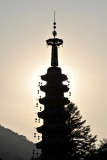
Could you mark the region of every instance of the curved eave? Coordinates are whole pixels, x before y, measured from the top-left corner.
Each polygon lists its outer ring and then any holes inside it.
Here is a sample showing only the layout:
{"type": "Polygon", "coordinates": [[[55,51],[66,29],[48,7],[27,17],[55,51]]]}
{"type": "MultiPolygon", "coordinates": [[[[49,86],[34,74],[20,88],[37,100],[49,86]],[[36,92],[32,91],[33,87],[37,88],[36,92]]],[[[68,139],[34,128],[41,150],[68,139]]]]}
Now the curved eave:
{"type": "Polygon", "coordinates": [[[64,134],[69,133],[70,132],[70,128],[69,127],[64,125],[60,125],[56,124],[57,125],[53,124],[55,125],[49,125],[45,126],[43,125],[37,128],[37,131],[40,133],[47,133],[47,131],[50,132],[54,133],[52,132],[56,132],[59,133],[57,132],[64,134]]]}
{"type": "Polygon", "coordinates": [[[49,117],[51,118],[52,117],[58,117],[56,116],[60,117],[64,117],[62,118],[66,120],[69,116],[69,112],[65,111],[62,112],[58,111],[60,112],[56,111],[50,110],[47,111],[45,110],[41,112],[38,112],[38,117],[44,119],[48,118],[46,117],[50,118],[49,117]]]}
{"type": "Polygon", "coordinates": [[[46,97],[39,99],[39,102],[42,104],[50,104],[48,103],[53,104],[57,104],[55,103],[60,104],[61,104],[65,105],[71,102],[67,99],[69,98],[55,96],[49,96],[51,97],[46,97]]]}
{"type": "Polygon", "coordinates": [[[62,92],[60,93],[66,92],[70,89],[66,86],[68,85],[62,85],[64,84],[60,85],[55,84],[57,85],[53,84],[52,85],[48,85],[40,86],[40,90],[46,92],[53,92],[57,90],[57,92],[62,92]]]}
{"type": "Polygon", "coordinates": [[[64,81],[68,79],[66,75],[62,74],[61,75],[53,74],[45,74],[47,75],[42,75],[41,78],[42,80],[47,81],[56,81],[54,80],[60,81],[64,81]]]}

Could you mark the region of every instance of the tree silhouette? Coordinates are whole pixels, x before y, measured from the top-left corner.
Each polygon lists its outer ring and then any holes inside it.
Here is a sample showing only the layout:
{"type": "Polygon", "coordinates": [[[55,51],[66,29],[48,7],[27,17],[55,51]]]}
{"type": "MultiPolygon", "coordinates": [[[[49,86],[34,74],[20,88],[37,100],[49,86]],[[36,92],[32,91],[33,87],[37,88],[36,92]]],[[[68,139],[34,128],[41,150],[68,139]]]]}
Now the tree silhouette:
{"type": "Polygon", "coordinates": [[[98,149],[97,150],[97,155],[96,158],[97,156],[96,160],[107,160],[107,138],[104,138],[104,139],[100,141],[100,144],[98,149]]]}
{"type": "Polygon", "coordinates": [[[81,160],[86,158],[84,157],[87,157],[91,155],[91,153],[95,148],[96,136],[94,136],[91,134],[90,133],[90,127],[89,125],[85,126],[84,125],[86,121],[87,120],[83,120],[82,122],[82,116],[80,115],[80,111],[79,111],[77,106],[74,105],[76,104],[70,103],[66,108],[67,111],[69,112],[70,116],[66,122],[66,124],[70,129],[70,131],[68,135],[69,145],[68,151],[70,158],[70,159],[75,160],[81,160]]]}
{"type": "Polygon", "coordinates": [[[100,141],[99,149],[98,149],[100,152],[105,151],[107,150],[107,138],[104,138],[104,139],[100,141]]]}

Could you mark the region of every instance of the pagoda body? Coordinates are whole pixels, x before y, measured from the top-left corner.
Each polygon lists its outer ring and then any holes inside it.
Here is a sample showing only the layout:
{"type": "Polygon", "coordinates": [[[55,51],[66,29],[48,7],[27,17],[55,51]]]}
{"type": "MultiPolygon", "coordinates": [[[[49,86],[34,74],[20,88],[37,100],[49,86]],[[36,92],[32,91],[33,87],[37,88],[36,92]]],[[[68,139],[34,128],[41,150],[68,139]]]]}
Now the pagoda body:
{"type": "Polygon", "coordinates": [[[43,124],[42,126],[37,128],[37,132],[42,134],[42,141],[36,144],[37,148],[42,150],[42,154],[41,159],[44,160],[68,160],[68,154],[67,150],[68,146],[68,142],[67,137],[69,130],[66,125],[66,121],[69,116],[69,114],[65,109],[65,105],[66,105],[70,102],[67,97],[66,99],[64,96],[64,92],[68,92],[69,89],[68,86],[63,84],[64,81],[67,81],[67,76],[64,74],[62,74],[61,68],[58,67],[58,46],[62,45],[63,44],[63,40],[56,38],[57,32],[56,34],[55,28],[56,30],[56,24],[54,21],[54,29],[53,34],[54,38],[46,40],[47,44],[52,46],[51,66],[52,67],[48,67],[47,74],[41,76],[41,79],[46,82],[47,82],[45,86],[41,85],[40,88],[41,91],[45,92],[45,97],[39,99],[39,103],[44,105],[44,109],[42,112],[38,112],[38,117],[42,119],[43,119],[43,124]]]}

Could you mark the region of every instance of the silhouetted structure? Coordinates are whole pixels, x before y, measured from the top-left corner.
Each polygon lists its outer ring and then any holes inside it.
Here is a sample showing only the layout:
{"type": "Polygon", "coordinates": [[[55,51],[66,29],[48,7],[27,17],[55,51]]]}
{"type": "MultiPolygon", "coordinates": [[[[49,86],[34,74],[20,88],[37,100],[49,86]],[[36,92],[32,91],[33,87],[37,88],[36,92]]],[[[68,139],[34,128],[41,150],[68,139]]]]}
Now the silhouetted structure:
{"type": "Polygon", "coordinates": [[[44,122],[42,126],[37,128],[38,133],[42,133],[42,141],[36,144],[36,145],[38,149],[42,149],[42,157],[41,155],[42,160],[67,160],[68,158],[68,142],[67,137],[69,130],[66,125],[65,122],[69,116],[69,113],[66,111],[65,110],[64,106],[68,104],[70,102],[67,97],[66,99],[64,96],[64,92],[68,92],[69,89],[67,85],[62,84],[63,81],[67,81],[68,79],[66,75],[61,73],[61,68],[57,67],[58,65],[58,46],[62,45],[64,40],[56,38],[57,33],[55,29],[56,29],[56,24],[55,19],[53,24],[54,24],[53,28],[54,28],[53,34],[53,38],[46,41],[48,46],[49,45],[52,46],[51,66],[51,67],[48,68],[47,73],[47,74],[41,76],[41,78],[42,80],[47,82],[46,85],[42,86],[41,84],[40,89],[41,91],[45,92],[45,97],[39,99],[40,104],[43,104],[44,106],[44,111],[40,112],[38,112],[38,117],[44,120],[44,122]]]}

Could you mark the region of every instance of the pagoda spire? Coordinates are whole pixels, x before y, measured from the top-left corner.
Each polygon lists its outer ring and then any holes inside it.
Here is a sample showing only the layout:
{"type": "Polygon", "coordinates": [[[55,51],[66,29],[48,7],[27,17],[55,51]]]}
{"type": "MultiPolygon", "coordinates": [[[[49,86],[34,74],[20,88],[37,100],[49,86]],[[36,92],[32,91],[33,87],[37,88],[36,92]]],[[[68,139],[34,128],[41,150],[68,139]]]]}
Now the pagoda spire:
{"type": "Polygon", "coordinates": [[[63,40],[58,38],[56,38],[57,34],[56,29],[55,14],[55,10],[54,13],[54,20],[53,27],[54,31],[52,32],[53,36],[53,38],[46,40],[47,45],[51,45],[52,47],[51,61],[51,66],[55,67],[58,66],[58,46],[59,46],[63,44],[63,40]]]}
{"type": "Polygon", "coordinates": [[[63,83],[63,82],[68,80],[68,79],[67,75],[63,74],[62,75],[62,71],[60,67],[56,67],[58,66],[58,46],[62,45],[64,40],[56,38],[57,33],[56,31],[55,12],[54,15],[54,20],[53,27],[54,29],[53,34],[53,38],[46,41],[48,45],[52,45],[51,65],[52,66],[47,69],[47,73],[45,75],[41,75],[41,80],[46,82],[46,84],[44,85],[39,85],[41,91],[45,93],[44,97],[40,96],[39,100],[40,106],[42,105],[44,106],[44,110],[40,110],[37,114],[39,122],[37,123],[39,123],[41,118],[43,121],[43,125],[36,128],[37,132],[37,134],[42,134],[42,140],[37,143],[36,144],[37,150],[41,149],[41,157],[37,157],[42,159],[39,160],[69,160],[69,156],[68,149],[69,145],[68,136],[70,132],[70,128],[66,124],[66,120],[70,117],[69,113],[66,109],[66,105],[70,103],[70,101],[66,96],[65,98],[64,93],[69,91],[69,89],[68,85],[64,84],[63,83]]]}

